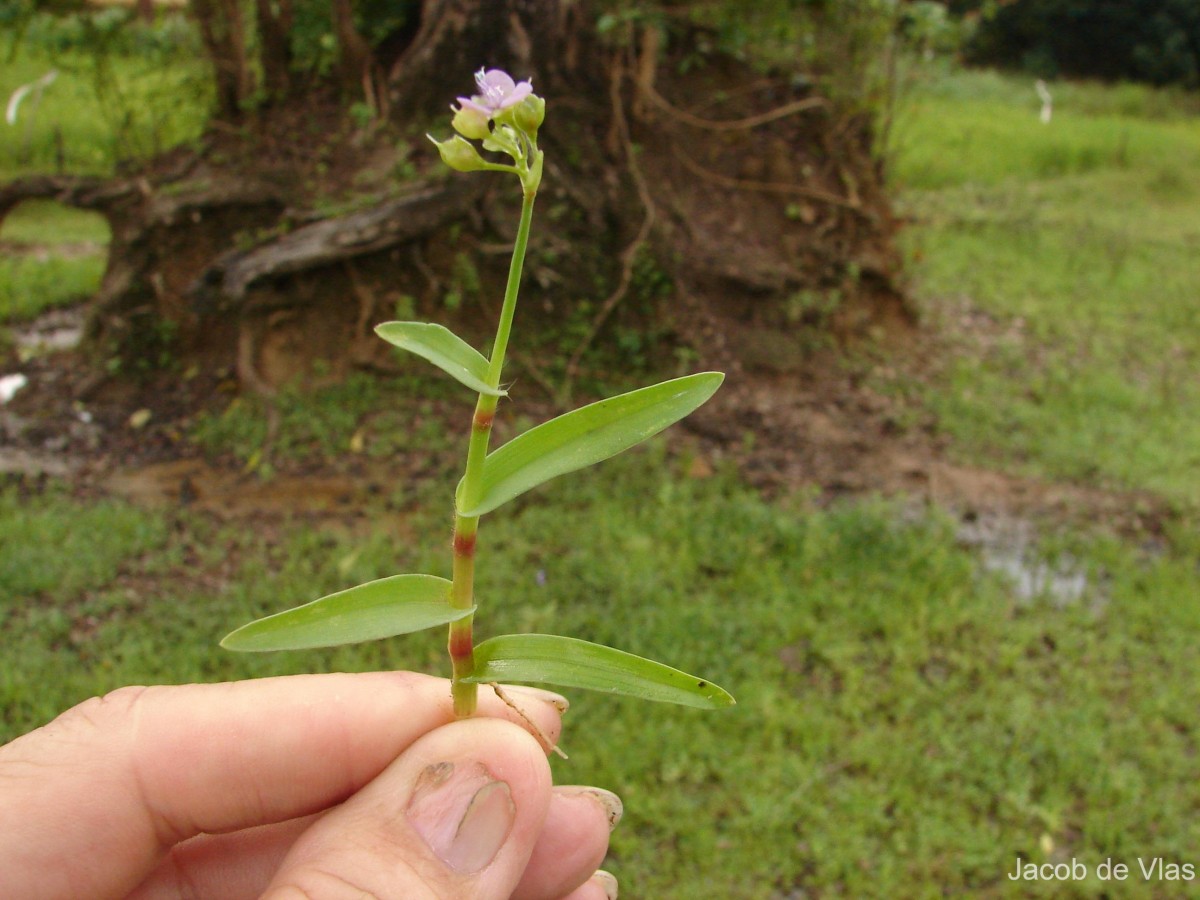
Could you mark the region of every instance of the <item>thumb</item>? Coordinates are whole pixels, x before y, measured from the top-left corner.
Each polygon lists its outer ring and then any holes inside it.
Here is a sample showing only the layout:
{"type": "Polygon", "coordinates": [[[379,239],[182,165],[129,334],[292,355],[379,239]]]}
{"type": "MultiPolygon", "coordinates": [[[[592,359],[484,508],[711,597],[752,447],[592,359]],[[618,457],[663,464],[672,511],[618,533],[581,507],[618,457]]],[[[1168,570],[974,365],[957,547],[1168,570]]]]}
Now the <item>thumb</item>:
{"type": "Polygon", "coordinates": [[[551,775],[543,750],[527,731],[498,719],[478,718],[452,723],[424,735],[356,795],[321,818],[298,839],[264,895],[271,900],[339,900],[344,897],[414,900],[469,897],[507,899],[519,882],[544,823],[551,796],[551,775]]]}

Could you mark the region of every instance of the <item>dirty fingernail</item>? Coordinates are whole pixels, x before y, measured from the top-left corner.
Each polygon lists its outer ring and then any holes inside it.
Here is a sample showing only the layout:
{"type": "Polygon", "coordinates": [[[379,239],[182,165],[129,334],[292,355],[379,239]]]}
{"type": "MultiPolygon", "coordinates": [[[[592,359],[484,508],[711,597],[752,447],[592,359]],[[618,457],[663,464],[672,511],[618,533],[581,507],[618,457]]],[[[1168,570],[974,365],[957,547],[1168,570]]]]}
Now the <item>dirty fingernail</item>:
{"type": "Polygon", "coordinates": [[[569,796],[578,796],[582,795],[591,797],[603,807],[609,824],[610,831],[614,829],[620,821],[623,815],[623,803],[615,793],[604,789],[590,786],[574,785],[565,785],[554,788],[557,793],[569,796]]]}
{"type": "Polygon", "coordinates": [[[604,870],[597,870],[591,877],[590,881],[596,884],[602,888],[608,900],[617,900],[619,894],[618,887],[618,881],[612,874],[604,870]]]}
{"type": "Polygon", "coordinates": [[[539,688],[521,685],[503,685],[505,692],[522,696],[526,696],[546,702],[555,707],[560,714],[565,713],[570,707],[569,701],[563,696],[555,692],[539,688]]]}
{"type": "Polygon", "coordinates": [[[456,767],[453,763],[439,763],[426,767],[421,773],[406,812],[411,823],[433,851],[447,866],[459,873],[474,873],[486,867],[501,849],[512,827],[516,811],[508,784],[493,777],[482,764],[456,767]]]}

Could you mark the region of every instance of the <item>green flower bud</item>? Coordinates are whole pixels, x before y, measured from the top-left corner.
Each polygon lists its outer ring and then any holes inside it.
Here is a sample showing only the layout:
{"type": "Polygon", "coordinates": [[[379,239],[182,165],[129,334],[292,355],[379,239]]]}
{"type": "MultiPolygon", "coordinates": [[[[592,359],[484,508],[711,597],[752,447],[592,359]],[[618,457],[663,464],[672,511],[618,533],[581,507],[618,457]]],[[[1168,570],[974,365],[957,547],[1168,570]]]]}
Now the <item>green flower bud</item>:
{"type": "Polygon", "coordinates": [[[516,126],[530,136],[536,136],[537,132],[545,117],[545,100],[537,95],[530,94],[513,108],[513,121],[516,126]]]}
{"type": "Polygon", "coordinates": [[[489,115],[471,106],[464,105],[456,110],[452,123],[453,128],[460,134],[466,138],[474,140],[482,140],[490,136],[489,115]]]}
{"type": "Polygon", "coordinates": [[[440,142],[428,135],[429,139],[435,143],[444,162],[453,169],[464,172],[479,171],[484,169],[487,165],[473,145],[458,134],[450,139],[440,142]]]}
{"type": "Polygon", "coordinates": [[[498,125],[489,137],[482,142],[484,149],[494,152],[502,152],[515,159],[521,156],[516,132],[511,125],[498,125]]]}

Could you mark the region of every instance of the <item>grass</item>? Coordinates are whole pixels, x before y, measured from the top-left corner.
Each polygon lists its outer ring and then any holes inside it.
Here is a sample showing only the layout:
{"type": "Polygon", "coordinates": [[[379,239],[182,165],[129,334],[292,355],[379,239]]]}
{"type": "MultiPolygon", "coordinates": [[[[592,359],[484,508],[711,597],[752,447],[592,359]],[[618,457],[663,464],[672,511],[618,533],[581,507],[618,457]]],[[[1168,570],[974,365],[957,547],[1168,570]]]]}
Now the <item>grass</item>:
{"type": "Polygon", "coordinates": [[[991,326],[968,336],[925,398],[962,455],[1038,475],[1117,488],[1148,490],[1186,508],[1200,504],[1200,385],[1193,376],[1200,356],[1200,271],[1193,260],[1200,229],[1200,124],[1192,117],[1168,114],[1160,96],[1146,89],[1051,86],[1060,103],[1049,126],[1037,122],[1037,102],[1026,82],[985,73],[953,73],[916,92],[902,125],[894,172],[905,190],[903,202],[918,223],[906,235],[925,312],[954,332],[954,319],[968,315],[991,326]]]}
{"type": "Polygon", "coordinates": [[[1031,79],[991,71],[925,68],[905,90],[898,113],[892,164],[897,182],[905,188],[923,190],[966,185],[993,186],[1012,181],[1025,182],[1108,169],[1154,170],[1162,166],[1193,167],[1200,157],[1195,138],[1195,113],[1200,104],[1194,97],[1135,85],[1106,86],[1084,83],[1049,84],[1055,102],[1052,122],[1043,126],[1038,117],[1041,106],[1031,79]]]}
{"type": "Polygon", "coordinates": [[[64,490],[54,489],[46,493],[24,496],[12,489],[0,493],[0,541],[9,551],[0,560],[0,607],[11,609],[19,598],[51,591],[73,596],[93,585],[112,582],[126,557],[148,552],[161,546],[161,523],[156,516],[142,513],[125,505],[113,502],[78,504],[64,490]]]}
{"type": "Polygon", "coordinates": [[[106,244],[111,236],[107,220],[100,214],[72,208],[47,200],[30,200],[22,203],[9,212],[0,228],[0,239],[26,244],[51,245],[88,243],[106,244]]]}
{"type": "Polygon", "coordinates": [[[7,59],[0,80],[0,92],[6,100],[19,86],[36,81],[54,69],[59,75],[42,93],[38,102],[32,94],[22,103],[15,126],[5,126],[10,136],[0,144],[0,180],[45,172],[110,175],[120,161],[146,158],[199,135],[207,115],[209,93],[201,58],[197,53],[171,59],[139,57],[114,53],[97,55],[72,49],[54,53],[23,41],[12,59],[7,59]]]}
{"type": "MultiPolygon", "coordinates": [[[[612,786],[628,804],[609,862],[634,897],[765,897],[797,887],[847,896],[922,896],[942,890],[980,896],[1021,896],[1003,879],[1016,855],[1098,861],[1154,855],[1185,859],[1199,839],[1194,719],[1200,688],[1187,673],[1200,663],[1200,576],[1193,562],[1142,554],[1112,541],[1073,541],[1072,558],[1089,572],[1089,589],[1080,603],[1018,602],[936,515],[915,520],[899,506],[873,502],[820,511],[798,498],[770,505],[726,477],[687,479],[686,465],[653,451],[608,463],[607,468],[560,482],[483,524],[480,636],[516,630],[552,631],[610,643],[703,673],[733,690],[740,704],[729,713],[709,714],[576,694],[565,741],[572,760],[555,763],[559,780],[612,786]]],[[[93,693],[131,682],[174,682],[392,666],[444,670],[440,632],[325,652],[240,656],[219,651],[216,639],[247,618],[400,569],[447,574],[446,521],[438,512],[414,514],[399,535],[376,529],[352,539],[335,527],[247,531],[183,516],[170,519],[110,503],[80,504],[61,493],[18,499],[12,489],[1,495],[6,520],[27,509],[3,535],[10,568],[0,582],[0,623],[11,665],[0,670],[3,740],[93,693]],[[27,574],[64,535],[55,528],[108,536],[60,556],[51,579],[30,582],[27,574]]]]}
{"type": "Polygon", "coordinates": [[[99,284],[104,268],[104,259],[93,254],[75,259],[66,259],[50,256],[43,258],[17,257],[0,260],[0,324],[26,321],[49,309],[70,305],[91,296],[99,284]]]}
{"type": "MultiPolygon", "coordinates": [[[[29,34],[19,36],[0,29],[0,51],[7,57],[0,78],[0,96],[7,99],[21,86],[32,83],[54,70],[58,76],[39,93],[28,94],[19,107],[16,124],[3,126],[7,135],[0,143],[0,181],[44,173],[110,175],[123,163],[144,159],[199,136],[208,113],[210,90],[200,53],[129,53],[78,50],[81,35],[71,33],[69,24],[51,25],[58,20],[43,15],[29,34]],[[62,41],[66,49],[52,49],[62,41]]],[[[0,239],[39,246],[38,252],[10,253],[0,263],[0,325],[32,319],[45,310],[73,304],[95,293],[104,269],[103,246],[92,252],[57,253],[52,245],[83,242],[107,244],[109,230],[100,216],[34,200],[18,207],[5,218],[0,239]]]]}
{"type": "MultiPolygon", "coordinates": [[[[268,407],[260,398],[237,396],[222,409],[200,413],[191,430],[190,438],[210,457],[230,456],[246,470],[269,476],[277,463],[300,464],[321,464],[347,454],[360,455],[373,460],[395,458],[406,453],[433,457],[444,452],[451,440],[443,415],[447,380],[424,372],[383,380],[358,373],[341,382],[307,392],[297,386],[289,386],[272,399],[277,425],[272,435],[268,407]],[[424,398],[413,405],[412,397],[424,398]]],[[[464,427],[470,422],[470,405],[460,402],[459,421],[464,427]]]]}
{"type": "Polygon", "coordinates": [[[20,204],[0,223],[0,240],[12,242],[14,251],[0,260],[0,325],[29,320],[49,309],[73,304],[92,295],[99,286],[105,265],[104,246],[109,240],[109,228],[104,218],[96,214],[69,208],[55,202],[34,200],[20,204]]]}

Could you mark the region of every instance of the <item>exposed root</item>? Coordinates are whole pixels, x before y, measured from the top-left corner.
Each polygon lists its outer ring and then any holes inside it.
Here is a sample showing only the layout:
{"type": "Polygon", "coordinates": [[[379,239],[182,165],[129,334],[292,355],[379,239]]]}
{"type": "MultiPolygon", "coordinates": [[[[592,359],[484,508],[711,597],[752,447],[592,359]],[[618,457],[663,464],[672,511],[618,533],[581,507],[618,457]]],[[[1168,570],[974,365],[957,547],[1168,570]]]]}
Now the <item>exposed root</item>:
{"type": "Polygon", "coordinates": [[[675,156],[689,171],[701,178],[724,187],[735,189],[760,192],[793,194],[848,209],[862,214],[862,206],[857,202],[820,189],[792,183],[760,181],[737,179],[714,172],[701,166],[681,151],[678,147],[673,147],[675,156]]]}
{"type": "Polygon", "coordinates": [[[262,399],[266,413],[266,433],[265,438],[253,465],[247,466],[248,471],[254,467],[268,461],[280,428],[281,416],[276,401],[278,390],[259,373],[256,362],[257,348],[254,324],[244,317],[239,324],[236,363],[236,372],[241,385],[262,399]]]}
{"type": "Polygon", "coordinates": [[[629,171],[645,211],[645,216],[637,234],[621,255],[622,271],[616,288],[606,299],[593,319],[588,331],[576,347],[567,363],[564,380],[559,399],[564,406],[569,398],[572,384],[577,375],[582,357],[594,341],[606,321],[627,294],[632,280],[637,255],[648,239],[656,220],[656,208],[637,159],[632,143],[621,97],[621,86],[624,70],[620,62],[613,65],[610,92],[614,129],[628,163],[629,171]]]}
{"type": "Polygon", "coordinates": [[[650,83],[640,82],[639,89],[650,103],[674,119],[694,127],[714,131],[750,130],[801,112],[828,106],[827,100],[819,97],[811,97],[791,102],[760,114],[732,120],[711,120],[696,116],[671,104],[650,83]]]}

